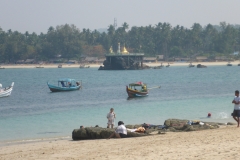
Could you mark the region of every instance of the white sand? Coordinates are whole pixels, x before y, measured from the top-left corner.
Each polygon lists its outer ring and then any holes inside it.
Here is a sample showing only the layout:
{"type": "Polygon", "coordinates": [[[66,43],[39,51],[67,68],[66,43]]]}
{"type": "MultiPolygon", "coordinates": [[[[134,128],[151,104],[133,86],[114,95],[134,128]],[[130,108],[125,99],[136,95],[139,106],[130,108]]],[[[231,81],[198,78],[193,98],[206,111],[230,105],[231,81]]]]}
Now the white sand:
{"type": "MultiPolygon", "coordinates": [[[[58,68],[58,64],[45,64],[41,65],[31,64],[11,64],[9,65],[2,65],[0,66],[6,68],[4,69],[11,68],[31,68],[42,67],[44,68],[40,68],[38,69],[49,68],[58,68]]],[[[79,68],[80,66],[80,64],[62,64],[62,68],[79,68]]],[[[90,68],[92,67],[97,68],[95,67],[99,68],[100,66],[100,64],[90,64],[85,66],[90,66],[90,68]]]]}
{"type": "Polygon", "coordinates": [[[81,141],[63,140],[39,142],[13,145],[0,147],[0,160],[31,159],[57,159],[61,160],[68,159],[112,159],[117,160],[128,159],[170,159],[168,160],[177,159],[197,159],[201,160],[206,159],[212,160],[217,159],[231,160],[240,158],[239,143],[240,134],[239,133],[240,129],[235,126],[228,126],[217,129],[189,132],[168,132],[165,134],[159,134],[147,137],[119,139],[112,139],[108,140],[104,139],[98,140],[87,140],[81,141]]]}
{"type": "MultiPolygon", "coordinates": [[[[1,65],[1,67],[8,68],[34,68],[39,67],[39,65],[35,64],[13,64],[9,65],[1,65]]],[[[192,64],[196,66],[198,64],[200,64],[208,66],[212,66],[216,65],[221,66],[219,65],[226,66],[227,64],[227,62],[192,62],[192,64]]],[[[186,66],[186,68],[189,64],[189,62],[170,62],[170,66],[186,66]]],[[[62,68],[79,68],[80,66],[80,64],[62,64],[62,68]]],[[[58,68],[58,64],[44,64],[40,67],[49,68],[58,68]]],[[[98,68],[102,65],[103,67],[103,64],[86,64],[86,66],[90,66],[90,68],[98,68]]],[[[161,62],[157,62],[159,63],[143,63],[151,67],[162,65],[161,64],[161,62]]],[[[240,62],[239,61],[235,61],[230,63],[233,65],[237,65],[240,64],[240,62]]],[[[165,62],[162,62],[163,65],[165,66],[169,63],[165,62]]]]}

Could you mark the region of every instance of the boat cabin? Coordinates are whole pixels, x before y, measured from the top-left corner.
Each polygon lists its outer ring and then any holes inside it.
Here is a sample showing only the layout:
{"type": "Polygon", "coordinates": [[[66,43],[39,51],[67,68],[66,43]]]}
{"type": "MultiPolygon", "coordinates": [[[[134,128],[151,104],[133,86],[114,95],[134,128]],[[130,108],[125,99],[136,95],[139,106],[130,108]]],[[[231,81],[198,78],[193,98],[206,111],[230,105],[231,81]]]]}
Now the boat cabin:
{"type": "Polygon", "coordinates": [[[59,79],[58,82],[58,86],[63,87],[73,87],[81,85],[80,84],[80,82],[75,80],[76,79],[63,78],[65,79],[59,79]]]}
{"type": "Polygon", "coordinates": [[[137,83],[133,83],[129,84],[129,87],[127,88],[134,90],[142,92],[146,92],[147,90],[147,85],[141,82],[135,82],[137,83]]]}

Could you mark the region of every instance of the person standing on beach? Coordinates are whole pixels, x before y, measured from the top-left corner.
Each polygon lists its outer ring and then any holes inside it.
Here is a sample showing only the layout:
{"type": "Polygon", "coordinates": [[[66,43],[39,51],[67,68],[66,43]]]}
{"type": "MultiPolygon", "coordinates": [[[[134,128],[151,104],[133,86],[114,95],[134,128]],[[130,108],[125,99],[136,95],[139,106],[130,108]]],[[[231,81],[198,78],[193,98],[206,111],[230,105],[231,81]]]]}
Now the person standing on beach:
{"type": "Polygon", "coordinates": [[[110,125],[112,129],[114,125],[114,120],[116,117],[116,113],[115,115],[114,110],[115,109],[111,108],[109,113],[107,115],[108,123],[106,124],[108,124],[107,128],[110,128],[110,125]]]}
{"type": "Polygon", "coordinates": [[[239,128],[240,122],[240,101],[239,92],[237,89],[235,92],[235,96],[232,102],[233,104],[234,102],[234,110],[232,114],[233,118],[238,124],[237,128],[238,126],[239,128]]]}

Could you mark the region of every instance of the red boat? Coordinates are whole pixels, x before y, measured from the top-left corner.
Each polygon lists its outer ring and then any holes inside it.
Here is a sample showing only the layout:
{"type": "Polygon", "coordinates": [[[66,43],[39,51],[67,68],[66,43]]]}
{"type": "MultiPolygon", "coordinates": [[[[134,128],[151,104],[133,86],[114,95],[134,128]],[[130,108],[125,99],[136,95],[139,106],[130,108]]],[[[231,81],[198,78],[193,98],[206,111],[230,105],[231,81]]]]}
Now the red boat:
{"type": "Polygon", "coordinates": [[[148,93],[147,84],[140,82],[135,82],[137,83],[132,83],[128,85],[130,86],[126,86],[126,92],[127,92],[129,97],[131,98],[136,97],[143,97],[148,96],[148,93]]]}

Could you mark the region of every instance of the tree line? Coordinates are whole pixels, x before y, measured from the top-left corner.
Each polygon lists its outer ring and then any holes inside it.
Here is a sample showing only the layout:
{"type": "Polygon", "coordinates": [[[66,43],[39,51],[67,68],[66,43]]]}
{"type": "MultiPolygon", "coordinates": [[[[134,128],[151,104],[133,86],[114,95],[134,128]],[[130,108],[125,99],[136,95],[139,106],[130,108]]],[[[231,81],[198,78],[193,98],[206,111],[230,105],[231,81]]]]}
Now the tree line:
{"type": "Polygon", "coordinates": [[[174,27],[167,23],[159,23],[153,26],[152,25],[139,27],[134,26],[129,29],[129,25],[125,22],[121,27],[116,28],[112,25],[108,26],[107,31],[101,33],[96,30],[92,31],[89,29],[79,29],[74,25],[67,24],[49,28],[46,34],[41,33],[39,34],[26,32],[22,33],[10,29],[5,32],[0,26],[0,63],[14,63],[18,60],[30,59],[34,59],[38,61],[45,61],[59,57],[69,60],[72,59],[79,60],[83,55],[88,56],[104,57],[104,54],[109,52],[109,48],[112,46],[113,50],[117,52],[118,42],[125,46],[130,53],[145,53],[145,56],[153,57],[157,55],[164,55],[165,59],[181,57],[208,56],[206,57],[224,56],[229,57],[234,52],[240,50],[240,26],[228,24],[226,22],[222,22],[218,25],[213,25],[209,24],[204,27],[197,23],[194,23],[190,29],[183,26],[178,25],[174,27]]]}

